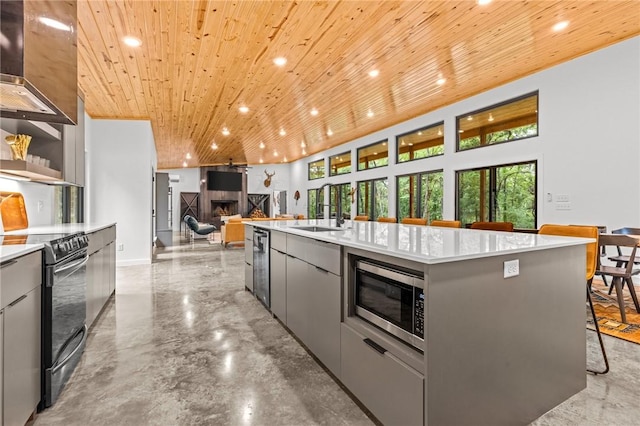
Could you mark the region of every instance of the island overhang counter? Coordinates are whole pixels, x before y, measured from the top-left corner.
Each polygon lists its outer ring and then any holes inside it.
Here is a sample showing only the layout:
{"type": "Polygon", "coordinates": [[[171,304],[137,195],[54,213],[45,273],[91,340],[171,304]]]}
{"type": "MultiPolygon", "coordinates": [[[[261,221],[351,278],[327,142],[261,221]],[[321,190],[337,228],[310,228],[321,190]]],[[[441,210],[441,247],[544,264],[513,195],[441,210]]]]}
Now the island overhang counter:
{"type": "MultiPolygon", "coordinates": [[[[271,287],[281,295],[282,303],[276,310],[277,300],[272,294],[272,311],[379,420],[386,424],[527,424],[586,387],[585,280],[587,239],[382,223],[348,221],[345,228],[313,232],[302,228],[316,227],[335,228],[335,220],[300,220],[296,221],[246,221],[249,234],[254,226],[271,231],[273,259],[281,259],[271,271],[271,287]],[[411,347],[355,313],[356,259],[396,266],[404,271],[414,271],[423,279],[424,303],[424,323],[423,340],[417,348],[411,347]],[[336,279],[325,282],[321,275],[314,279],[314,268],[336,279]],[[327,257],[331,246],[339,256],[327,257]],[[322,319],[327,327],[312,326],[322,319]],[[313,310],[333,313],[312,315],[313,310]],[[340,263],[333,269],[329,258],[340,263]]],[[[253,250],[249,240],[246,250],[253,250]]]]}

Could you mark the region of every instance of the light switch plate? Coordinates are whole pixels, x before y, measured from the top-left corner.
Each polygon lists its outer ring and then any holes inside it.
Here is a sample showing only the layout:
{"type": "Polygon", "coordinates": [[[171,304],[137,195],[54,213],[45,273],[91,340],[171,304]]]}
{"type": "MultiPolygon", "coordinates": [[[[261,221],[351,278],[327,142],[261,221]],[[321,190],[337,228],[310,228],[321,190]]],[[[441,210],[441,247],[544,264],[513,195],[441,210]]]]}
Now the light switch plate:
{"type": "Polygon", "coordinates": [[[514,277],[519,275],[519,259],[514,259],[516,260],[505,261],[504,264],[504,278],[514,277]]]}

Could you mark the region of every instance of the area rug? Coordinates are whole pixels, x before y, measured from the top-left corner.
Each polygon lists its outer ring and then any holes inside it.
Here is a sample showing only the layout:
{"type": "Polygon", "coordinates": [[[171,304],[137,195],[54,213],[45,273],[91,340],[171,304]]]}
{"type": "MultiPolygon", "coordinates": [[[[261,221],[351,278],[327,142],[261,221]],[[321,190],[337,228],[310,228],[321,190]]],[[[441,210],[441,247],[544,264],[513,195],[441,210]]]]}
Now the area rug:
{"type": "MultiPolygon", "coordinates": [[[[631,297],[626,287],[624,289],[624,296],[627,324],[622,323],[619,309],[616,298],[615,291],[610,295],[608,295],[608,289],[601,280],[594,280],[592,286],[593,289],[592,298],[601,333],[609,335],[635,343],[640,344],[640,314],[637,313],[631,297]]],[[[636,293],[640,296],[640,287],[636,285],[636,293]]]]}

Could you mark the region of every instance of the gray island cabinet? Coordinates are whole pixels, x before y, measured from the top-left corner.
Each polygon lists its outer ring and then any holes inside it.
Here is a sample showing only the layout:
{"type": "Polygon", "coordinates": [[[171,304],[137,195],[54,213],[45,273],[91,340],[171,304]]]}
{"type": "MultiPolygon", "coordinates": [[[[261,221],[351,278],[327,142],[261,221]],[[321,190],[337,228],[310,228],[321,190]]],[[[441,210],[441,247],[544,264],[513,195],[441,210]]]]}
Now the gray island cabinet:
{"type": "Polygon", "coordinates": [[[270,288],[272,313],[385,425],[508,425],[527,424],[586,387],[585,245],[591,240],[584,239],[368,222],[350,222],[345,228],[313,232],[309,226],[332,226],[328,220],[245,222],[271,232],[270,288]],[[424,297],[424,339],[414,340],[413,346],[394,336],[359,314],[356,308],[356,263],[362,260],[419,275],[424,297]]]}

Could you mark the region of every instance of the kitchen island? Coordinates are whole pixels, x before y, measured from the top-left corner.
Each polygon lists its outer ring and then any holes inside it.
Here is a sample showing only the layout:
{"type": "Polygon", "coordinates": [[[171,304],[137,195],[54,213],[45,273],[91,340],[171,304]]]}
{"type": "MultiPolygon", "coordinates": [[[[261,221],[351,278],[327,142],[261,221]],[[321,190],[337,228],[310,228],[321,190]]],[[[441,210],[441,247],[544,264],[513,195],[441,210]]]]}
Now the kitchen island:
{"type": "MultiPolygon", "coordinates": [[[[348,222],[344,228],[336,230],[334,220],[302,220],[298,221],[246,222],[248,236],[255,226],[271,232],[270,263],[271,312],[384,424],[493,424],[527,424],[586,387],[585,245],[591,240],[584,239],[368,222],[348,222]],[[402,274],[415,275],[424,288],[424,330],[416,344],[409,344],[357,313],[355,288],[358,280],[356,264],[362,262],[397,268],[402,274]]],[[[255,250],[247,240],[247,253],[255,250]]],[[[247,273],[247,288],[252,288],[247,273]]]]}

